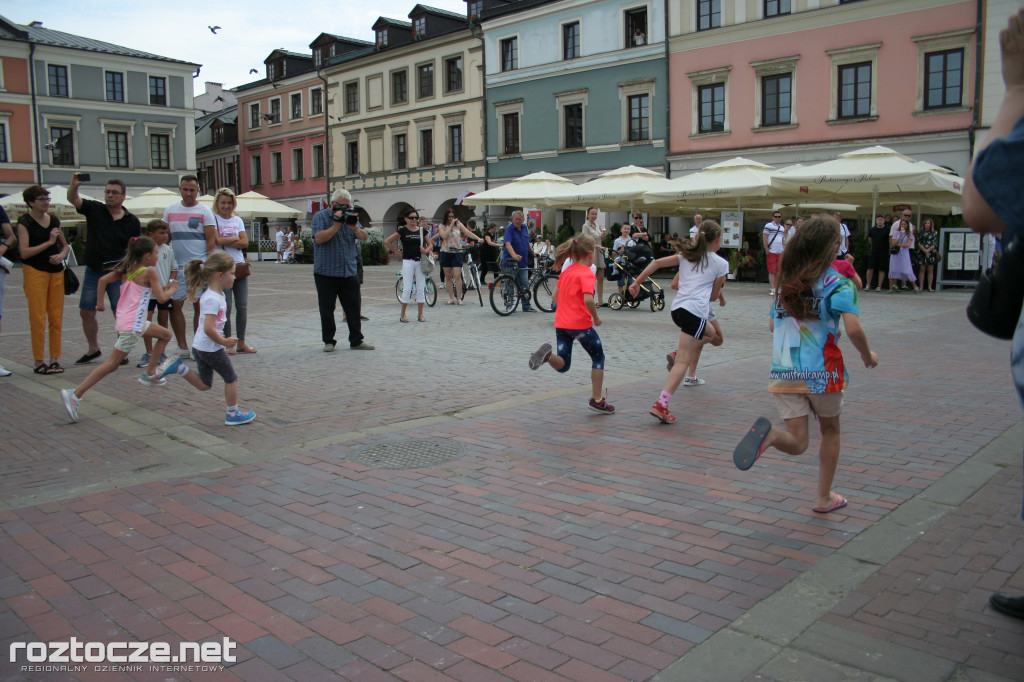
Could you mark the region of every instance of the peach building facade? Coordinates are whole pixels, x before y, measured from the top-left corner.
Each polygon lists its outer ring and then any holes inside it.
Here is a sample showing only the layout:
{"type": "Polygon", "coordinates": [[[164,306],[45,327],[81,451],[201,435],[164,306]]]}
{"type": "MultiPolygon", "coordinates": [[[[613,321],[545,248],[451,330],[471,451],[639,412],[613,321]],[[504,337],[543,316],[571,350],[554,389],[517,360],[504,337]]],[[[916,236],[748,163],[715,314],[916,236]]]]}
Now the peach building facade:
{"type": "Polygon", "coordinates": [[[977,3],[972,0],[861,0],[855,3],[832,0],[726,0],[713,2],[675,1],[670,16],[669,72],[672,84],[669,165],[673,178],[739,155],[778,167],[796,163],[813,163],[877,143],[965,174],[972,150],[972,125],[977,126],[977,3]]]}

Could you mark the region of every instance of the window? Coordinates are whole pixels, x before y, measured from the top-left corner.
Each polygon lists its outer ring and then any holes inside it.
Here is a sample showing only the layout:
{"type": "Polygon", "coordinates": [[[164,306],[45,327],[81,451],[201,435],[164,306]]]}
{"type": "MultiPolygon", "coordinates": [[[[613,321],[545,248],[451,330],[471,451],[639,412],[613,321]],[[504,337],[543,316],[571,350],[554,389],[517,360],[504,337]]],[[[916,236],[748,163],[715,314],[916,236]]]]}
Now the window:
{"type": "Polygon", "coordinates": [[[224,144],[225,137],[223,124],[216,120],[211,126],[211,136],[213,145],[219,145],[224,144]]]}
{"type": "Polygon", "coordinates": [[[583,103],[568,104],[563,109],[564,148],[581,148],[584,146],[583,121],[583,103]]]}
{"type": "Polygon", "coordinates": [[[698,31],[721,27],[721,0],[698,0],[697,5],[697,29],[698,31]]]}
{"type": "Polygon", "coordinates": [[[422,38],[426,36],[426,22],[425,17],[418,17],[413,20],[413,38],[416,39],[422,38]]]}
{"type": "Polygon", "coordinates": [[[226,186],[230,188],[234,188],[236,184],[235,162],[228,162],[226,165],[226,186]]]}
{"type": "Polygon", "coordinates": [[[107,146],[108,166],[118,168],[128,168],[128,136],[126,132],[107,132],[107,146]]]}
{"type": "Polygon", "coordinates": [[[426,98],[434,96],[434,65],[432,63],[417,66],[418,88],[418,98],[426,98]]]}
{"type": "Polygon", "coordinates": [[[294,181],[299,181],[304,179],[304,154],[302,148],[293,148],[291,155],[292,173],[290,178],[294,181]]]}
{"type": "Polygon", "coordinates": [[[468,17],[471,19],[479,19],[483,9],[483,0],[470,0],[468,3],[468,17]]]}
{"type": "Polygon", "coordinates": [[[7,139],[7,125],[5,121],[4,123],[0,123],[0,163],[5,163],[9,162],[7,139]]]}
{"type": "Polygon", "coordinates": [[[629,10],[624,12],[624,22],[625,32],[623,44],[627,47],[634,46],[642,46],[648,44],[649,40],[647,33],[647,11],[645,7],[641,9],[629,10]]]}
{"type": "Polygon", "coordinates": [[[502,153],[506,155],[520,154],[520,135],[519,114],[518,113],[507,113],[502,116],[502,122],[503,140],[502,153]]]}
{"type": "Polygon", "coordinates": [[[964,55],[963,49],[954,49],[937,52],[925,54],[925,94],[924,109],[930,109],[952,107],[960,107],[962,102],[964,55]]]}
{"type": "Polygon", "coordinates": [[[318,115],[323,113],[323,92],[322,88],[315,88],[311,90],[310,97],[310,115],[318,115]]]}
{"type": "Polygon", "coordinates": [[[249,108],[250,112],[250,129],[259,128],[261,124],[260,105],[257,101],[256,103],[251,103],[249,108]]]}
{"type": "Polygon", "coordinates": [[[273,81],[276,79],[277,74],[276,63],[271,63],[266,65],[267,71],[267,76],[268,80],[273,81]]]}
{"type": "Polygon", "coordinates": [[[345,112],[346,114],[359,112],[359,90],[357,82],[345,83],[345,112]]]}
{"type": "Polygon", "coordinates": [[[792,74],[783,74],[785,75],[765,76],[762,80],[762,126],[770,126],[787,125],[791,124],[792,98],[792,74]]]}
{"type": "Polygon", "coordinates": [[[562,25],[562,54],[564,60],[577,59],[580,55],[580,23],[577,21],[562,25]]]}
{"type": "Polygon", "coordinates": [[[454,92],[463,90],[463,58],[460,56],[451,58],[445,60],[445,84],[446,92],[454,92]]]}
{"type": "Polygon", "coordinates": [[[269,100],[270,108],[269,114],[271,125],[281,123],[281,102],[279,98],[269,100]]]}
{"type": "Polygon", "coordinates": [[[113,102],[124,102],[124,74],[119,72],[108,72],[105,73],[105,80],[106,100],[113,102]]]}
{"type": "Polygon", "coordinates": [[[75,166],[74,139],[74,130],[71,128],[59,127],[50,127],[50,139],[53,146],[52,153],[52,165],[61,166],[75,166]]]}
{"type": "Polygon", "coordinates": [[[259,155],[253,155],[251,158],[251,185],[255,187],[263,184],[261,156],[259,155]]]}
{"type": "Polygon", "coordinates": [[[388,44],[388,32],[387,28],[383,28],[376,31],[376,44],[378,48],[386,47],[388,44]]]}
{"type": "Polygon", "coordinates": [[[871,62],[863,62],[855,64],[843,65],[838,67],[837,118],[855,118],[871,116],[872,68],[871,62]]]}
{"type": "Polygon", "coordinates": [[[628,120],[629,124],[628,133],[628,141],[641,141],[650,139],[650,129],[649,96],[645,94],[643,95],[637,95],[628,97],[628,120]]]}
{"type": "Polygon", "coordinates": [[[433,129],[424,129],[420,131],[420,166],[431,166],[434,164],[433,157],[433,129]]]}
{"type": "Polygon", "coordinates": [[[404,70],[392,72],[391,77],[392,90],[391,95],[392,104],[403,104],[408,102],[408,85],[407,80],[408,72],[404,70]]]}
{"type": "Polygon", "coordinates": [[[518,58],[517,37],[500,40],[501,70],[506,71],[514,70],[518,68],[518,58]]]}
{"type": "Polygon", "coordinates": [[[56,97],[69,97],[68,80],[68,70],[67,66],[55,65],[48,65],[48,73],[49,95],[56,97]]]}
{"type": "Polygon", "coordinates": [[[791,13],[791,0],[764,0],[764,17],[772,17],[791,13]]]}
{"type": "Polygon", "coordinates": [[[394,135],[393,141],[394,151],[394,170],[408,169],[407,142],[407,134],[394,135]]]}
{"type": "Polygon", "coordinates": [[[315,69],[319,70],[323,63],[324,48],[318,48],[313,50],[314,65],[315,69]]]}
{"type": "Polygon", "coordinates": [[[321,178],[325,175],[324,152],[324,144],[312,145],[312,178],[321,178]]]}
{"type": "Polygon", "coordinates": [[[723,83],[700,86],[698,90],[699,121],[698,132],[704,133],[725,131],[725,87],[723,83]]]}
{"type": "Polygon", "coordinates": [[[347,144],[347,175],[357,175],[359,172],[359,152],[358,141],[349,141],[347,144]]]}
{"type": "Polygon", "coordinates": [[[462,147],[463,143],[462,136],[462,125],[452,125],[448,127],[448,163],[461,163],[463,160],[463,152],[462,147]]]}
{"type": "Polygon", "coordinates": [[[150,104],[157,106],[167,106],[166,81],[165,77],[157,77],[149,76],[149,88],[150,104]]]}
{"type": "Polygon", "coordinates": [[[282,154],[280,151],[271,152],[271,174],[270,181],[272,184],[277,183],[281,183],[283,180],[283,163],[282,154]]]}
{"type": "Polygon", "coordinates": [[[170,136],[161,134],[151,134],[150,139],[151,163],[151,168],[168,170],[171,168],[170,157],[170,136]]]}
{"type": "Polygon", "coordinates": [[[290,118],[294,120],[302,117],[302,93],[294,93],[290,95],[290,118]]]}

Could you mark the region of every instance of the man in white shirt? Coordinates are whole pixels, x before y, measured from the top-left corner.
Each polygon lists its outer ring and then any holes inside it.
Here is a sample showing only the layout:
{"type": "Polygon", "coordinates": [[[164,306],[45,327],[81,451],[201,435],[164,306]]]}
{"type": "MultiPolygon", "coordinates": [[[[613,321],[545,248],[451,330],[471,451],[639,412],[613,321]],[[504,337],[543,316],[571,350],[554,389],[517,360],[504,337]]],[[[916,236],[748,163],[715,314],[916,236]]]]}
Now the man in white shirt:
{"type": "MultiPolygon", "coordinates": [[[[171,326],[176,338],[179,351],[184,359],[190,357],[189,348],[185,334],[185,318],[183,310],[186,292],[185,279],[185,267],[191,259],[204,259],[217,248],[215,240],[217,233],[214,216],[209,208],[198,202],[199,187],[198,178],[193,175],[185,175],[179,184],[180,201],[170,205],[164,210],[163,219],[170,226],[171,244],[174,251],[179,285],[172,296],[171,326]]],[[[194,304],[193,334],[197,328],[199,316],[198,299],[194,304]]]]}
{"type": "Polygon", "coordinates": [[[842,221],[840,212],[835,212],[833,215],[836,220],[839,224],[841,237],[840,245],[838,251],[838,258],[844,257],[849,251],[849,245],[850,231],[847,225],[842,221]]]}
{"type": "Polygon", "coordinates": [[[700,228],[702,221],[702,215],[698,213],[694,215],[694,225],[689,229],[689,234],[691,241],[694,240],[695,237],[700,228]]]}
{"type": "Polygon", "coordinates": [[[785,227],[782,223],[782,216],[781,212],[775,212],[771,221],[765,224],[762,233],[762,242],[765,251],[770,284],[770,295],[774,296],[776,292],[776,285],[778,261],[783,249],[783,245],[785,234],[785,227]]]}

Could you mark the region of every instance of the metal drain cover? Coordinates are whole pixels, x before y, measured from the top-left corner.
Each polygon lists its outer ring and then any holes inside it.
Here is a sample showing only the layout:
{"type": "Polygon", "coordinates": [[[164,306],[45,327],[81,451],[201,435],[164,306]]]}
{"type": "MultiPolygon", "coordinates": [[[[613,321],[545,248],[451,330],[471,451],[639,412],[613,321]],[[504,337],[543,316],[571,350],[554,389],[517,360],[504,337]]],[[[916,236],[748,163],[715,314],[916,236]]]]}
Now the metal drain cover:
{"type": "Polygon", "coordinates": [[[433,466],[457,459],[465,455],[466,450],[464,445],[458,442],[429,440],[411,439],[404,441],[374,445],[361,448],[351,455],[350,459],[365,466],[383,469],[410,469],[433,466]]]}

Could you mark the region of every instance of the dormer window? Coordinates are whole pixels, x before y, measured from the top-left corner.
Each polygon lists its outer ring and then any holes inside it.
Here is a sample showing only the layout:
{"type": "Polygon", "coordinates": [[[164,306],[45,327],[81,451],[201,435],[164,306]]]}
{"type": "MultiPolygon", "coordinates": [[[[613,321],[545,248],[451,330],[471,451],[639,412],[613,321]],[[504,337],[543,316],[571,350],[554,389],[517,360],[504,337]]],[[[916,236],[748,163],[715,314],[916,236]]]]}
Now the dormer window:
{"type": "Polygon", "coordinates": [[[483,9],[483,0],[471,0],[468,4],[468,18],[471,20],[479,19],[483,9]]]}
{"type": "Polygon", "coordinates": [[[376,44],[378,48],[382,48],[388,46],[388,32],[387,28],[383,28],[376,31],[376,44]]]}
{"type": "Polygon", "coordinates": [[[414,39],[418,39],[426,37],[426,21],[425,17],[418,17],[413,20],[413,35],[414,39]]]}
{"type": "Polygon", "coordinates": [[[276,78],[276,63],[272,63],[267,65],[267,78],[272,81],[276,78]]]}

